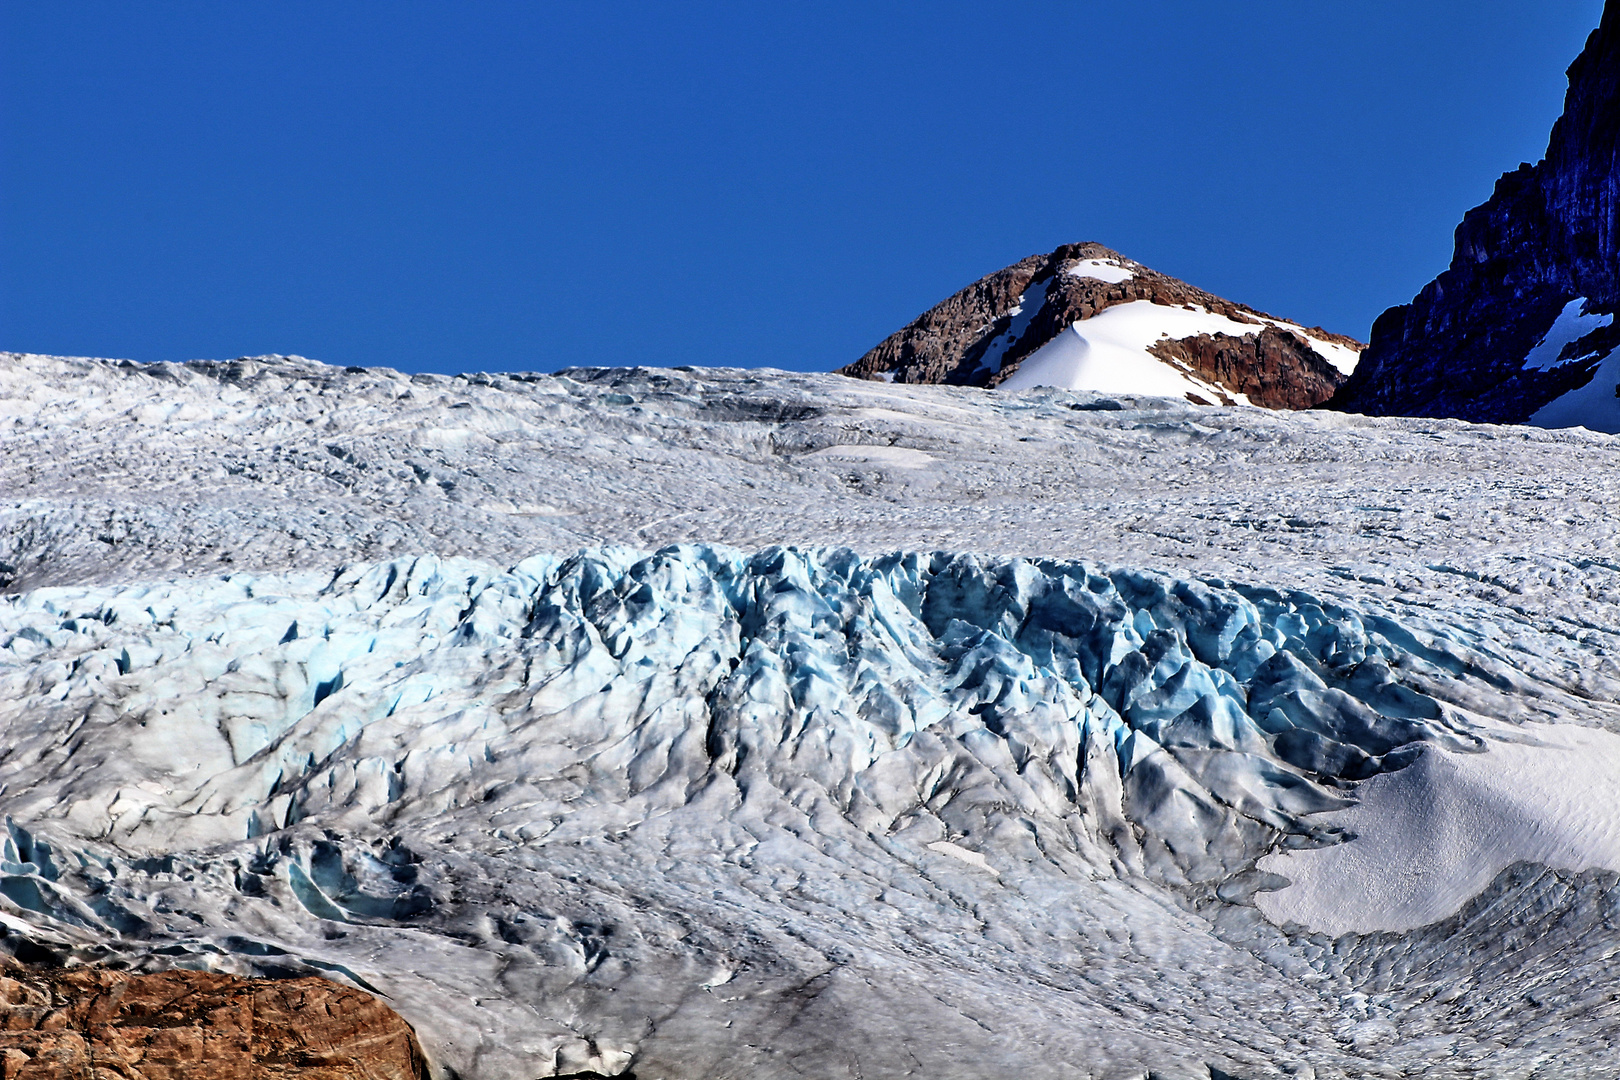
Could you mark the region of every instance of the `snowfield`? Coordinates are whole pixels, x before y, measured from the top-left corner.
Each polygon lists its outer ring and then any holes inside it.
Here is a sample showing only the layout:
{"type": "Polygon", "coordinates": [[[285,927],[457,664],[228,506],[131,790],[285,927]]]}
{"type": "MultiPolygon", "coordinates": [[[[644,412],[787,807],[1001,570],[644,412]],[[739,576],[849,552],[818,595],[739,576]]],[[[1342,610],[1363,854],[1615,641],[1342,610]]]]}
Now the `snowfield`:
{"type": "Polygon", "coordinates": [[[1620,943],[1620,667],[1620,537],[1613,528],[1620,440],[1594,433],[1199,406],[1164,399],[906,386],[771,371],[638,369],[445,378],[269,358],[177,366],[1,355],[0,366],[0,814],[0,917],[8,947],[146,966],[328,975],[377,992],[413,1024],[441,1075],[483,1080],[577,1074],[653,1077],[1609,1077],[1620,1023],[1611,974],[1620,943]]]}
{"type": "MultiPolygon", "coordinates": [[[[1038,387],[1056,387],[1097,393],[1128,394],[1181,398],[1190,393],[1209,405],[1221,400],[1222,391],[1183,368],[1152,355],[1147,349],[1161,338],[1180,339],[1203,334],[1241,336],[1258,332],[1258,327],[1203,310],[1194,311],[1141,300],[1112,306],[1085,320],[1077,321],[1023,360],[1015,372],[1000,385],[1002,390],[1023,390],[1038,387]]],[[[1242,404],[1250,404],[1244,394],[1227,395],[1242,404]]]]}
{"type": "MultiPolygon", "coordinates": [[[[1228,399],[1244,405],[1251,404],[1245,395],[1216,386],[1184,366],[1154,355],[1148,349],[1160,340],[1180,340],[1201,335],[1240,337],[1257,334],[1267,325],[1292,332],[1338,371],[1348,376],[1361,358],[1357,349],[1322,339],[1296,324],[1256,314],[1257,322],[1242,322],[1194,305],[1175,307],[1142,299],[1108,307],[1089,318],[1076,321],[1022,360],[1017,369],[998,387],[1004,391],[1047,387],[1094,393],[1178,398],[1211,404],[1228,399]]],[[[1020,296],[1010,327],[989,344],[980,365],[986,370],[999,371],[1009,347],[1021,337],[1045,304],[1051,279],[1044,279],[1020,296]]],[[[1088,260],[1064,270],[1065,275],[1117,282],[1133,277],[1130,269],[1100,260],[1088,260]]]]}

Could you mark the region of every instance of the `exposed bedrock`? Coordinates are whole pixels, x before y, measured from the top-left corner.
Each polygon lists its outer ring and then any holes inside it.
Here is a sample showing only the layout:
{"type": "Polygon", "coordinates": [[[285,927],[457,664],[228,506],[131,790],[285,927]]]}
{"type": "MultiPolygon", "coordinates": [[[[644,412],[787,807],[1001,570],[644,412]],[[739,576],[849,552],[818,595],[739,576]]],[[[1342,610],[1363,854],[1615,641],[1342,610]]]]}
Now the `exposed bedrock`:
{"type": "Polygon", "coordinates": [[[143,975],[97,967],[51,968],[10,963],[0,968],[0,1076],[8,1080],[426,1080],[428,1072],[411,1029],[395,1014],[367,993],[314,977],[289,980],[247,979],[208,972],[177,970],[143,975]]]}
{"type": "Polygon", "coordinates": [[[1555,400],[1604,378],[1584,417],[1539,417],[1533,422],[1562,426],[1577,419],[1602,430],[1620,431],[1620,403],[1613,394],[1620,375],[1602,365],[1620,343],[1612,318],[1620,309],[1620,60],[1620,2],[1608,0],[1600,24],[1568,70],[1569,86],[1563,115],[1554,126],[1544,159],[1501,176],[1489,201],[1467,212],[1457,230],[1452,264],[1408,304],[1389,309],[1376,322],[1359,368],[1332,401],[1333,407],[1372,414],[1447,417],[1498,423],[1524,423],[1555,400]],[[1590,321],[1565,335],[1550,338],[1567,309],[1566,326],[1582,314],[1590,321]],[[1550,356],[1532,361],[1532,350],[1550,340],[1550,356]]]}
{"type": "Polygon", "coordinates": [[[1510,867],[1474,902],[1418,934],[1328,935],[1263,919],[1254,898],[1290,883],[1255,866],[1266,855],[1350,841],[1330,820],[1368,779],[1401,774],[1421,754],[1490,754],[1502,718],[1535,708],[1612,721],[1613,707],[1528,674],[1504,638],[1320,597],[1071,562],[686,545],[648,555],[621,549],[532,558],[508,570],[472,560],[419,557],[319,574],[245,575],[165,584],[34,589],[0,605],[0,809],[7,815],[0,909],[11,949],[151,971],[190,966],[241,976],[326,976],[375,993],[415,1027],[433,1068],[469,1079],[582,1074],[683,1077],[1202,1077],[1514,1075],[1554,1059],[1568,1076],[1604,1075],[1587,1050],[1615,1034],[1611,999],[1582,988],[1620,947],[1614,873],[1510,867]],[[1545,1024],[1522,1023],[1527,996],[1545,1024]]]}
{"type": "Polygon", "coordinates": [[[1288,331],[1268,326],[1255,335],[1203,334],[1181,339],[1165,339],[1150,348],[1155,355],[1181,362],[1216,385],[1247,397],[1250,402],[1270,408],[1301,409],[1313,407],[1329,399],[1344,381],[1346,376],[1312,350],[1306,340],[1288,331]]]}

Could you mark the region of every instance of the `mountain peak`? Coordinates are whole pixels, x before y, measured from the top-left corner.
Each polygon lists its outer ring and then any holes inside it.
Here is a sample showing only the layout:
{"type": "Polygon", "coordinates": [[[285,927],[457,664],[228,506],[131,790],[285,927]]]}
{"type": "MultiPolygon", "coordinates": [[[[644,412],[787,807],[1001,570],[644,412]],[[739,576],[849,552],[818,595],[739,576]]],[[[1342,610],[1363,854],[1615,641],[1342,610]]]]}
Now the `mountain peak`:
{"type": "Polygon", "coordinates": [[[1200,404],[1254,404],[1277,408],[1307,408],[1329,398],[1354,367],[1362,345],[1352,339],[1283,320],[1196,288],[1135,261],[1097,242],[1066,244],[1049,253],[1029,256],[976,282],[938,304],[840,372],[851,377],[910,383],[939,383],[1020,389],[1043,385],[1102,392],[1182,397],[1200,404]]]}

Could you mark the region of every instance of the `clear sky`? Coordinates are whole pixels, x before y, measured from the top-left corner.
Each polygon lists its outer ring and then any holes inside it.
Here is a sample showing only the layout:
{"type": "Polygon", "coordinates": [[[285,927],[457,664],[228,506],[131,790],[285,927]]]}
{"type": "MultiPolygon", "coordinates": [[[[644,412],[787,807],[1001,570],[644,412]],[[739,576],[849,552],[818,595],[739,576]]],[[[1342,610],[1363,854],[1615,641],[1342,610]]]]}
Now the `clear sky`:
{"type": "Polygon", "coordinates": [[[146,3],[0,0],[0,349],[160,360],[280,353],[415,371],[548,370],[576,364],[739,365],[821,370],[847,363],[945,295],[1017,258],[1090,239],[1236,301],[1355,336],[1447,265],[1454,226],[1503,171],[1540,157],[1565,89],[1564,70],[1600,17],[1602,0],[1249,0],[1245,2],[781,3],[497,2],[146,3]]]}

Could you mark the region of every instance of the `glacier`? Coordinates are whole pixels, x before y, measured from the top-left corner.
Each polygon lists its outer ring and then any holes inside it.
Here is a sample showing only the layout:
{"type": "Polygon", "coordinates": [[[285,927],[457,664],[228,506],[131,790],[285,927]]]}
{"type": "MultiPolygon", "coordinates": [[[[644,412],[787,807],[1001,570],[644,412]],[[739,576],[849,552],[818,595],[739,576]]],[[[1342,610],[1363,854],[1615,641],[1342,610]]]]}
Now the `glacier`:
{"type": "MultiPolygon", "coordinates": [[[[417,1027],[430,1054],[466,1077],[644,1068],[774,1076],[758,1034],[778,1027],[770,1049],[838,1068],[970,1074],[1019,1058],[998,1022],[980,1034],[961,1030],[975,998],[1022,999],[1035,1015],[1119,1009],[1117,979],[1149,978],[1206,1024],[1234,1007],[1313,1017],[1325,1044],[1342,1022],[1312,980],[1346,977],[1323,959],[1344,945],[1302,926],[1265,924],[1253,901],[1287,882],[1255,866],[1267,853],[1342,843],[1319,816],[1351,804],[1351,786],[1431,755],[1488,754],[1490,721],[1468,709],[1520,682],[1511,666],[1461,635],[1295,594],[1231,588],[1085,564],[779,548],[753,554],[689,545],[646,555],[622,549],[530,558],[512,568],[429,557],[349,568],[334,576],[232,577],[198,584],[29,591],[0,608],[0,721],[13,738],[0,768],[11,843],[0,872],[9,929],[70,955],[253,973],[336,973],[381,993],[417,1027]],[[1216,1005],[1199,971],[1241,972],[1241,994],[1216,1005]],[[817,1047],[830,1025],[861,1049],[817,1047]],[[784,1020],[815,1003],[805,1031],[784,1020]]],[[[1127,1009],[1103,1039],[1080,1032],[1041,1038],[1052,1076],[1147,1058],[1165,1067],[1251,1069],[1287,1054],[1284,1032],[1187,1030],[1150,1055],[1156,1025],[1127,1009]]],[[[1416,1023],[1455,960],[1355,1024],[1416,1023]]],[[[1613,890],[1616,864],[1591,880],[1613,890]]]]}
{"type": "Polygon", "coordinates": [[[1601,434],[1229,409],[1045,390],[1006,395],[773,373],[685,370],[417,378],[282,359],[158,367],[16,356],[0,363],[0,512],[8,586],[0,597],[0,945],[22,958],[337,978],[377,993],[415,1026],[439,1076],[483,1080],[545,1076],[1295,1077],[1609,1075],[1618,1022],[1610,971],[1620,944],[1620,853],[1612,832],[1620,683],[1613,658],[1620,565],[1603,508],[1617,442],[1601,434]],[[1434,833],[1450,860],[1398,842],[1434,833]]]}

